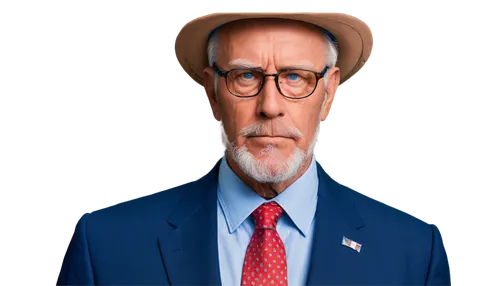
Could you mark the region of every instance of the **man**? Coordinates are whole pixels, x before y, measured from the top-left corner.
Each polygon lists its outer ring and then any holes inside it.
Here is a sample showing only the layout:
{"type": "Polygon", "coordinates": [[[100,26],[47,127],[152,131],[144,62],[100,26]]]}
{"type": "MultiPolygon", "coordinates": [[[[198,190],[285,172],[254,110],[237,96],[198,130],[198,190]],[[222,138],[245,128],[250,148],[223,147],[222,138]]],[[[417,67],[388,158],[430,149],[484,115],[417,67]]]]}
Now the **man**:
{"type": "Polygon", "coordinates": [[[450,285],[447,257],[439,231],[436,227],[358,193],[332,180],[317,162],[313,152],[321,121],[327,118],[338,85],[356,73],[366,61],[371,51],[372,39],[369,28],[357,18],[341,14],[212,14],[192,21],[185,26],[177,38],[176,51],[179,61],[188,74],[205,88],[214,117],[221,122],[226,153],[208,174],[196,181],[172,189],[117,205],[85,215],[79,221],[67,252],[57,283],[61,285],[109,285],[390,285],[450,285]]]}

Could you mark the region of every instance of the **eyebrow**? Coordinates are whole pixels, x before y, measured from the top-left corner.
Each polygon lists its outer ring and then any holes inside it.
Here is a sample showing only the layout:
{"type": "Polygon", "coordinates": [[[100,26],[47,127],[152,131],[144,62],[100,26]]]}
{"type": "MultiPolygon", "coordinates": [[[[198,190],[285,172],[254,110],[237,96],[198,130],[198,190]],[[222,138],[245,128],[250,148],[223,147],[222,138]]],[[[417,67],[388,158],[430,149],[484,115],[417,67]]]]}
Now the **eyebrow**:
{"type": "MultiPolygon", "coordinates": [[[[229,69],[236,68],[262,68],[257,64],[252,62],[252,61],[244,59],[237,59],[230,62],[229,61],[228,67],[229,69]]],[[[279,70],[288,69],[313,69],[315,65],[312,62],[308,61],[301,61],[296,63],[284,66],[279,70]]]]}
{"type": "Polygon", "coordinates": [[[229,61],[228,67],[231,68],[257,68],[260,67],[256,64],[248,60],[242,59],[237,59],[230,62],[229,61]]]}
{"type": "Polygon", "coordinates": [[[315,65],[312,62],[308,61],[303,61],[296,63],[283,67],[283,69],[313,69],[315,65]]]}

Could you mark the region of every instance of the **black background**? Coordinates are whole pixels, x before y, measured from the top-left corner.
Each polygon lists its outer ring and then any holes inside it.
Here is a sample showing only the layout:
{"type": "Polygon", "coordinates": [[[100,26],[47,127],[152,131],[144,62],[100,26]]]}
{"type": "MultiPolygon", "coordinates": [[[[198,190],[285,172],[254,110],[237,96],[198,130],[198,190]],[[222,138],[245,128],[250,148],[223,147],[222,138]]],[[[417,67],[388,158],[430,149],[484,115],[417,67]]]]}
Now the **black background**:
{"type": "MultiPolygon", "coordinates": [[[[64,189],[55,195],[53,207],[47,208],[46,215],[49,222],[44,231],[48,242],[43,248],[48,258],[42,266],[45,274],[43,280],[53,285],[57,268],[70,235],[73,222],[82,211],[138,193],[151,192],[153,183],[176,184],[205,173],[216,161],[216,130],[208,127],[206,105],[200,103],[200,91],[170,62],[171,48],[168,44],[168,33],[174,32],[176,25],[184,23],[184,16],[192,15],[192,8],[140,9],[133,7],[101,7],[81,10],[77,22],[66,14],[68,26],[60,25],[59,46],[57,52],[62,59],[62,65],[67,72],[60,84],[66,89],[66,100],[59,120],[65,123],[65,137],[58,142],[67,153],[59,163],[64,171],[53,176],[58,187],[64,189]]],[[[392,15],[389,8],[377,7],[361,5],[361,16],[377,16],[377,61],[344,91],[344,104],[337,105],[336,120],[329,121],[329,145],[321,145],[321,161],[335,175],[347,182],[431,220],[437,221],[446,233],[451,256],[456,256],[454,231],[455,225],[454,194],[448,183],[446,150],[451,147],[445,144],[447,120],[439,110],[437,101],[429,101],[429,97],[439,92],[431,86],[422,71],[423,67],[416,63],[414,34],[402,31],[389,21],[406,20],[392,15]]]]}

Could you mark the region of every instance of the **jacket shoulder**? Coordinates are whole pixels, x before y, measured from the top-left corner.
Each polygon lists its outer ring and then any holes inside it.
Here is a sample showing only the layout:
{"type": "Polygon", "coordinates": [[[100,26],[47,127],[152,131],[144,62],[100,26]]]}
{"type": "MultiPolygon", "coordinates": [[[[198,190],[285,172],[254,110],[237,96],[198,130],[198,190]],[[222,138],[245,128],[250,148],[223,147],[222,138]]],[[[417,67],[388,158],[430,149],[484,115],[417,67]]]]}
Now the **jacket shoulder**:
{"type": "Polygon", "coordinates": [[[102,222],[122,220],[134,221],[143,220],[151,221],[160,219],[164,220],[171,213],[176,209],[180,202],[186,199],[190,200],[195,199],[200,197],[206,188],[206,186],[211,184],[217,180],[220,159],[211,170],[211,171],[199,179],[176,187],[138,198],[124,202],[92,212],[89,217],[89,221],[100,221],[102,222]]]}
{"type": "Polygon", "coordinates": [[[431,229],[429,224],[414,216],[367,196],[341,184],[337,183],[340,191],[345,193],[353,203],[354,207],[364,222],[368,225],[376,226],[380,228],[391,229],[408,232],[416,234],[428,234],[431,229]]]}

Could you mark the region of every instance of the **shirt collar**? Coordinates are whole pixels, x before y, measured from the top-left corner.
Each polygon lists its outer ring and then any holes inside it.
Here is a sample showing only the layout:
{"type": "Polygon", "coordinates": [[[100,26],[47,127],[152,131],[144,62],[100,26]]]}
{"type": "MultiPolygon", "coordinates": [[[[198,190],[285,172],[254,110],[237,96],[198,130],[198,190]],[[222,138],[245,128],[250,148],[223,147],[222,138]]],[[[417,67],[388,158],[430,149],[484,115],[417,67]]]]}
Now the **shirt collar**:
{"type": "MultiPolygon", "coordinates": [[[[230,233],[233,233],[253,211],[263,203],[268,202],[258,195],[235,174],[229,166],[224,155],[221,161],[218,179],[218,199],[224,214],[227,225],[230,233]]],[[[319,182],[315,157],[314,154],[311,163],[305,173],[279,195],[269,201],[276,201],[284,210],[304,237],[306,236],[310,228],[316,210],[317,196],[319,182]]]]}

